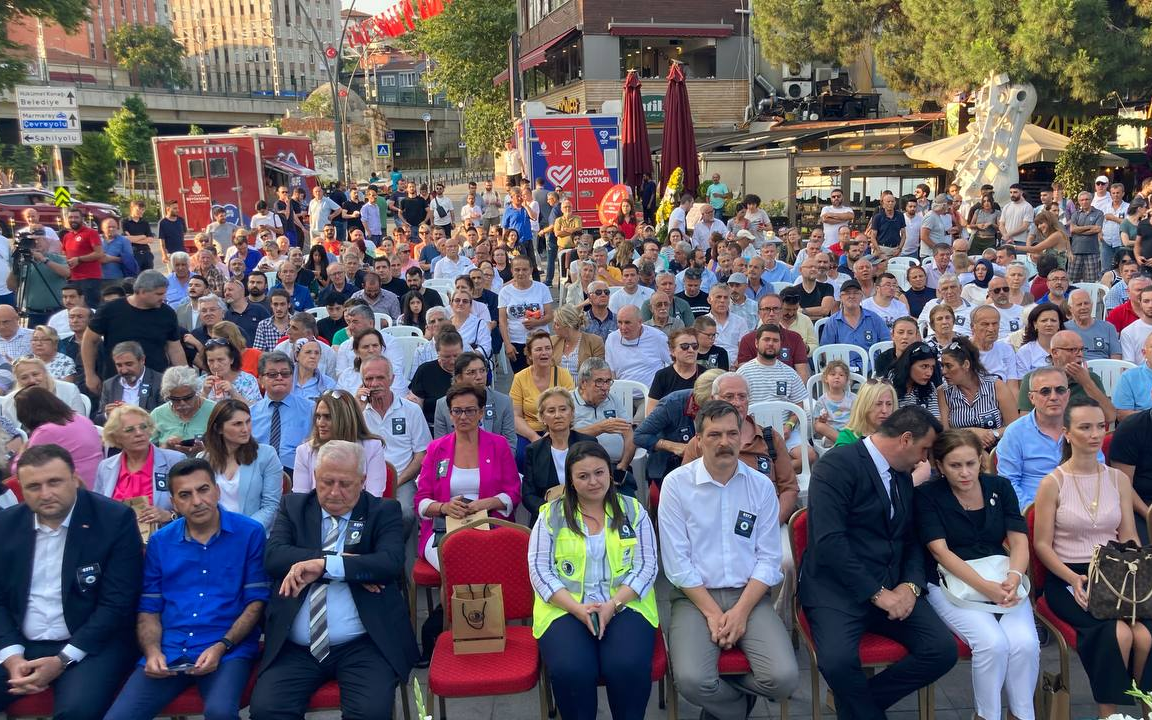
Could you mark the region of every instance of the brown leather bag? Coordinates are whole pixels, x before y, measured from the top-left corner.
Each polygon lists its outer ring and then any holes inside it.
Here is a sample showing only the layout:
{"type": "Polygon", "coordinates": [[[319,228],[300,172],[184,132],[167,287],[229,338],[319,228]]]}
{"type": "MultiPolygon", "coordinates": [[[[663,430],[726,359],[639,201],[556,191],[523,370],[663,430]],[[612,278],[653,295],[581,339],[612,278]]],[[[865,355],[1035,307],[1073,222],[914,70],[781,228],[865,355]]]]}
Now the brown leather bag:
{"type": "Polygon", "coordinates": [[[1140,547],[1131,541],[1122,544],[1115,541],[1095,547],[1088,571],[1088,612],[1097,619],[1117,619],[1134,623],[1137,619],[1152,619],[1152,546],[1140,547]]]}

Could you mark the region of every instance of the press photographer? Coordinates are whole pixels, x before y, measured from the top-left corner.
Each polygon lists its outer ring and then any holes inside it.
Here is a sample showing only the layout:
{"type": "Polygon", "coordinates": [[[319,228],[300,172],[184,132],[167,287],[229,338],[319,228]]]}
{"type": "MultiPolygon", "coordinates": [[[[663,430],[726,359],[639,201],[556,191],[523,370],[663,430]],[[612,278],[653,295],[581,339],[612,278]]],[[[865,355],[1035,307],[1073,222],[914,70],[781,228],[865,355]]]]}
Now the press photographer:
{"type": "Polygon", "coordinates": [[[64,256],[57,253],[48,252],[48,240],[44,233],[21,229],[12,246],[12,267],[7,279],[7,287],[16,292],[16,305],[18,310],[27,316],[29,327],[47,323],[51,315],[62,308],[60,300],[65,282],[70,277],[71,271],[64,256]]]}

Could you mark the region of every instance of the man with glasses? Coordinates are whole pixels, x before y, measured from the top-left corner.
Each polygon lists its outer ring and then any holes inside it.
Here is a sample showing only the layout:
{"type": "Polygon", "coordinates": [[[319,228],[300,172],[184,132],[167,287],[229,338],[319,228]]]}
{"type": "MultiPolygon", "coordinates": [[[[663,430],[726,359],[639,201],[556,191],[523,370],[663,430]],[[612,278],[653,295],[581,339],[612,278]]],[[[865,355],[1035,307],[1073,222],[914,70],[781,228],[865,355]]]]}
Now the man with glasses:
{"type": "Polygon", "coordinates": [[[661,292],[656,292],[649,300],[650,318],[644,321],[644,324],[656,328],[669,335],[674,332],[685,327],[680,317],[671,314],[670,310],[671,304],[671,297],[661,292]]]}
{"type": "Polygon", "coordinates": [[[608,335],[617,330],[617,319],[614,313],[609,309],[610,290],[606,282],[598,280],[589,283],[588,291],[589,308],[587,312],[588,324],[586,331],[599,337],[603,340],[607,339],[608,335]]]}
{"type": "Polygon", "coordinates": [[[1085,349],[1084,360],[1105,359],[1121,359],[1122,353],[1119,335],[1115,328],[1110,324],[1094,317],[1093,311],[1094,307],[1093,297],[1084,289],[1074,289],[1068,296],[1069,318],[1064,327],[1080,336],[1085,349]]]}
{"type": "MultiPolygon", "coordinates": [[[[501,435],[508,441],[510,449],[515,452],[517,442],[514,421],[514,413],[509,396],[493,389],[486,389],[486,402],[482,410],[481,427],[486,431],[501,435]]],[[[481,354],[473,352],[464,352],[457,357],[453,368],[452,385],[484,388],[487,382],[488,368],[487,361],[481,354]]],[[[437,399],[433,430],[433,436],[439,438],[451,432],[453,428],[451,417],[445,398],[437,399]]]]}
{"type": "Polygon", "coordinates": [[[781,296],[771,293],[761,298],[758,303],[757,326],[740,338],[737,350],[735,368],[757,357],[756,338],[759,326],[769,324],[779,325],[781,330],[781,340],[778,355],[778,359],[795,370],[806,383],[811,373],[808,363],[808,353],[806,344],[802,336],[782,325],[783,302],[781,296]]]}
{"type": "Polygon", "coordinates": [[[312,414],[314,407],[304,396],[292,392],[294,385],[294,366],[288,354],[273,351],[264,353],[259,359],[258,370],[265,393],[261,400],[250,406],[251,414],[252,436],[260,443],[269,445],[276,449],[285,473],[292,477],[297,446],[303,443],[310,430],[312,414]]]}
{"type": "Polygon", "coordinates": [[[996,276],[988,283],[988,299],[1000,315],[998,340],[1005,340],[1010,334],[1019,330],[1024,325],[1022,307],[1011,302],[1011,287],[1005,278],[996,276]]]}
{"type": "Polygon", "coordinates": [[[823,249],[830,249],[839,237],[839,231],[841,227],[846,227],[853,221],[855,213],[853,209],[843,205],[843,194],[841,188],[833,188],[830,195],[830,204],[822,208],[820,214],[824,239],[823,249]]]}
{"type": "Polygon", "coordinates": [[[619,481],[628,470],[636,451],[632,425],[626,418],[631,416],[631,408],[625,408],[609,393],[614,380],[612,369],[604,359],[589,356],[580,366],[577,381],[577,391],[574,395],[575,407],[572,429],[577,432],[594,437],[609,455],[615,467],[614,472],[615,479],[619,481]]]}
{"type": "MultiPolygon", "coordinates": [[[[1116,412],[1111,400],[1104,389],[1101,378],[1084,364],[1084,345],[1079,335],[1069,330],[1061,330],[1052,337],[1050,348],[1052,367],[1065,373],[1070,398],[1081,398],[1088,397],[1096,401],[1104,412],[1106,421],[1109,425],[1116,419],[1116,412]]],[[[1022,391],[1019,396],[1018,407],[1022,414],[1032,410],[1034,403],[1033,395],[1025,389],[1031,389],[1030,378],[1038,370],[1024,375],[1021,381],[1022,391]]]]}
{"type": "Polygon", "coordinates": [[[1066,294],[1070,286],[1069,276],[1068,272],[1060,268],[1053,268],[1046,277],[1048,293],[1037,299],[1036,304],[1046,303],[1050,303],[1063,306],[1067,299],[1066,294]]]}

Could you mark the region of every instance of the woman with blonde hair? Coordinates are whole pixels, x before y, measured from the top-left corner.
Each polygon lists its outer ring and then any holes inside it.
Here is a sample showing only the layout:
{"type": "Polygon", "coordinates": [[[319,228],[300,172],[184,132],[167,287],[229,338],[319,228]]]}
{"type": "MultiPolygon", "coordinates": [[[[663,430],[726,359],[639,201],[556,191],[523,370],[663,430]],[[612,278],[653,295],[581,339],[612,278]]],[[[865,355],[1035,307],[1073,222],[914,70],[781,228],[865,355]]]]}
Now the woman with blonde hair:
{"type": "Polygon", "coordinates": [[[171,467],[185,458],[183,453],[158,447],[151,442],[154,423],[149,413],[137,405],[118,405],[109,415],[104,427],[103,443],[122,452],[100,461],[92,491],[120,502],[143,496],[148,505],[136,509],[138,522],[166,524],[175,518],[167,485],[167,478],[171,467]]]}
{"type": "Polygon", "coordinates": [[[44,362],[49,373],[54,379],[73,382],[76,372],[76,364],[70,357],[58,351],[59,341],[60,339],[57,330],[49,325],[37,325],[33,331],[31,342],[32,355],[44,362]]]}
{"type": "Polygon", "coordinates": [[[564,290],[563,305],[578,306],[582,308],[587,306],[588,296],[588,285],[595,280],[596,271],[594,262],[586,260],[577,260],[571,264],[571,271],[575,273],[577,281],[569,282],[564,290]]]}
{"type": "Polygon", "coordinates": [[[590,441],[595,442],[595,438],[573,430],[575,407],[573,393],[565,388],[553,387],[542,392],[538,398],[536,410],[545,427],[545,433],[525,449],[525,459],[522,467],[523,489],[521,500],[533,524],[545,500],[551,487],[566,485],[566,479],[559,471],[564,467],[564,459],[570,447],[577,442],[590,441]]]}
{"type": "Polygon", "coordinates": [[[1027,251],[1031,260],[1036,263],[1043,254],[1053,255],[1057,260],[1059,268],[1066,269],[1071,251],[1070,240],[1062,225],[1051,211],[1045,210],[1036,214],[1034,221],[1037,241],[1027,245],[1027,251]]]}
{"type": "Polygon", "coordinates": [[[599,336],[582,331],[587,323],[587,315],[577,307],[569,305],[563,305],[554,312],[552,341],[553,351],[553,363],[557,366],[566,369],[572,377],[576,377],[579,368],[588,357],[604,358],[605,350],[603,341],[599,336]]]}
{"type": "Polygon", "coordinates": [[[315,487],[314,474],[319,449],[330,440],[341,440],[359,444],[364,452],[366,473],[365,490],[376,497],[383,497],[387,486],[387,463],[384,450],[384,439],[371,432],[367,426],[360,408],[350,393],[337,389],[322,393],[317,400],[312,419],[312,431],[297,448],[294,463],[292,492],[308,493],[315,487]]]}
{"type": "Polygon", "coordinates": [[[886,381],[871,379],[858,388],[847,424],[838,434],[835,445],[848,445],[854,443],[875,432],[885,419],[889,417],[896,408],[897,400],[895,389],[886,381]]]}
{"type": "Polygon", "coordinates": [[[63,380],[57,380],[52,377],[43,361],[33,356],[25,356],[12,362],[15,384],[9,393],[0,398],[0,411],[10,418],[15,417],[13,402],[16,393],[25,388],[35,386],[42,387],[60,399],[73,410],[82,415],[87,415],[88,409],[78,388],[73,383],[63,380]]]}

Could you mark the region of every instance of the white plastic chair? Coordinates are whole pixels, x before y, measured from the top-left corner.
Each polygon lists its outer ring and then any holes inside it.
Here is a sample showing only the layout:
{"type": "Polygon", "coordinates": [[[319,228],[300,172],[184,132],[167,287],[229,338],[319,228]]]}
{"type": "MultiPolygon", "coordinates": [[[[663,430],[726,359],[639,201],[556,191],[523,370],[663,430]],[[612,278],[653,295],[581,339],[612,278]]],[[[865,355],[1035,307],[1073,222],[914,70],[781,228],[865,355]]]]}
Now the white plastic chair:
{"type": "Polygon", "coordinates": [[[906,291],[910,289],[910,284],[907,279],[908,268],[903,266],[890,267],[889,266],[888,272],[894,276],[901,290],[906,291]]]}
{"type": "Polygon", "coordinates": [[[304,311],[316,318],[318,321],[329,317],[326,306],[308,308],[304,311]]]}
{"type": "Polygon", "coordinates": [[[821,336],[822,328],[828,323],[830,318],[825,317],[817,320],[813,323],[815,333],[817,340],[817,344],[819,345],[821,341],[821,336]]]}
{"type": "MultiPolygon", "coordinates": [[[[634,427],[638,425],[645,419],[647,410],[647,397],[649,389],[646,385],[638,381],[628,380],[615,380],[609,390],[609,396],[621,407],[629,413],[629,417],[621,418],[629,421],[634,427]],[[639,393],[639,403],[635,400],[639,393]]],[[[630,467],[637,483],[637,490],[638,498],[647,509],[648,506],[648,488],[645,474],[646,470],[647,453],[644,448],[637,448],[633,457],[630,467]]]]}
{"type": "Polygon", "coordinates": [[[276,271],[265,271],[264,274],[266,278],[267,287],[270,291],[276,284],[278,282],[277,273],[276,271]]]}
{"type": "Polygon", "coordinates": [[[437,290],[443,298],[449,297],[454,288],[454,280],[445,278],[437,278],[435,279],[429,279],[425,280],[423,286],[426,288],[431,288],[437,290]]]}
{"type": "Polygon", "coordinates": [[[391,317],[385,313],[374,313],[375,317],[376,328],[382,330],[391,327],[392,323],[391,317]]]}
{"type": "Polygon", "coordinates": [[[888,259],[887,263],[888,272],[892,272],[896,268],[901,268],[906,272],[908,268],[915,266],[919,266],[920,262],[915,258],[902,256],[899,256],[888,259]]]}
{"type": "Polygon", "coordinates": [[[880,354],[886,351],[886,350],[894,348],[894,343],[891,341],[880,341],[873,344],[868,351],[870,366],[870,370],[874,371],[877,365],[877,360],[880,354]]]}
{"type": "Polygon", "coordinates": [[[1124,360],[1110,359],[1093,359],[1086,362],[1087,368],[1100,376],[1106,395],[1113,396],[1120,377],[1124,371],[1138,367],[1133,363],[1124,360]]]}
{"type": "MultiPolygon", "coordinates": [[[[808,414],[804,409],[793,403],[785,401],[763,401],[750,405],[749,411],[756,423],[762,427],[770,426],[783,437],[784,423],[791,415],[797,417],[797,424],[793,432],[803,432],[805,451],[801,453],[801,470],[797,475],[801,505],[805,504],[811,476],[811,467],[806,449],[812,445],[811,426],[808,414]]],[[[791,462],[791,457],[786,458],[777,458],[777,462],[791,462]]]]}
{"type": "Polygon", "coordinates": [[[794,286],[795,284],[794,282],[786,281],[772,281],[772,285],[774,289],[774,292],[778,294],[782,292],[787,288],[794,286]]]}
{"type": "Polygon", "coordinates": [[[398,337],[389,342],[395,342],[400,349],[403,359],[405,368],[411,368],[418,350],[424,345],[430,342],[422,337],[398,337]]]}
{"type": "Polygon", "coordinates": [[[1087,291],[1092,299],[1093,305],[1093,315],[1098,319],[1103,320],[1105,317],[1105,312],[1104,299],[1109,289],[1101,283],[1095,282],[1084,282],[1075,284],[1075,288],[1087,291]]]}
{"type": "Polygon", "coordinates": [[[423,334],[418,328],[404,325],[397,325],[387,327],[382,329],[382,333],[398,338],[403,338],[412,337],[423,338],[423,334]]]}
{"type": "Polygon", "coordinates": [[[869,352],[858,346],[845,343],[835,343],[826,345],[820,345],[813,351],[811,356],[815,372],[819,374],[828,360],[835,359],[841,360],[848,364],[851,371],[867,377],[870,369],[869,352]]]}

